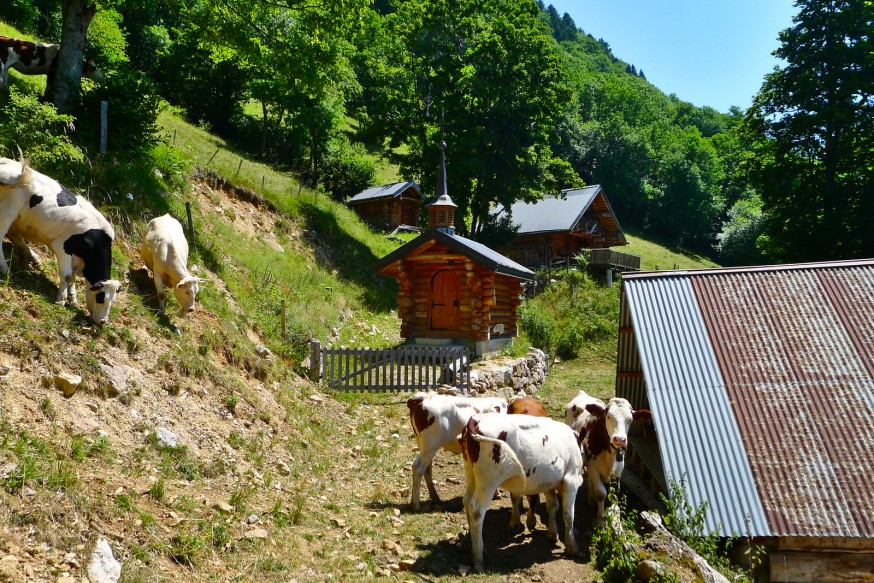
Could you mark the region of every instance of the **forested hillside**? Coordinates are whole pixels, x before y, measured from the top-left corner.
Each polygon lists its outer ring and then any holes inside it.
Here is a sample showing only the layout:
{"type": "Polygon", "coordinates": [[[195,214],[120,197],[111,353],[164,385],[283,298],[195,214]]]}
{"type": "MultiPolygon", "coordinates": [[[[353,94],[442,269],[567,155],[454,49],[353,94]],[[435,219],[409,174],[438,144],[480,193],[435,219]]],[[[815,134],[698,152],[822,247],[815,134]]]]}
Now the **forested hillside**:
{"type": "MultiPolygon", "coordinates": [[[[859,217],[866,215],[871,178],[872,80],[860,73],[871,49],[872,4],[859,0],[801,2],[796,27],[783,32],[781,53],[788,67],[768,77],[756,104],[747,112],[696,107],[647,83],[644,72],[613,54],[607,40],[592,38],[581,24],[538,1],[362,0],[312,5],[304,2],[115,2],[110,5],[86,1],[29,2],[21,0],[0,6],[0,15],[45,41],[59,41],[62,29],[61,6],[88,39],[83,51],[108,75],[102,84],[86,83],[80,101],[51,95],[60,110],[77,118],[72,143],[93,152],[99,99],[111,101],[112,156],[134,158],[150,148],[159,99],[182,107],[188,116],[268,162],[288,169],[341,200],[375,181],[374,154],[397,164],[401,178],[419,180],[426,193],[434,190],[439,140],[447,140],[450,192],[459,207],[458,230],[487,238],[493,204],[532,199],[582,182],[604,184],[622,224],[726,263],[860,256],[874,252],[859,217]],[[812,250],[805,242],[824,230],[847,238],[812,250]],[[820,94],[804,76],[804,69],[821,65],[820,94]],[[845,50],[825,52],[820,46],[840,39],[845,50]]],[[[6,134],[0,143],[7,150],[47,147],[6,134]]]]}

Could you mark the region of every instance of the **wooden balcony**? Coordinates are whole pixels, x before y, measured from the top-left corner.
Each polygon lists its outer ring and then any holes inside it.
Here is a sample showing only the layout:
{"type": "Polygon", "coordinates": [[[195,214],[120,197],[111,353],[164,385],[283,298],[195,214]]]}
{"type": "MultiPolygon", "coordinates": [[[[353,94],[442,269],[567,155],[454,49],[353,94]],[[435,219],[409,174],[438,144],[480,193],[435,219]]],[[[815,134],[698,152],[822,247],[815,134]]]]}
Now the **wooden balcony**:
{"type": "Polygon", "coordinates": [[[621,271],[640,271],[640,256],[628,253],[619,252],[612,249],[591,249],[589,253],[588,267],[592,269],[599,270],[613,269],[621,271]]]}

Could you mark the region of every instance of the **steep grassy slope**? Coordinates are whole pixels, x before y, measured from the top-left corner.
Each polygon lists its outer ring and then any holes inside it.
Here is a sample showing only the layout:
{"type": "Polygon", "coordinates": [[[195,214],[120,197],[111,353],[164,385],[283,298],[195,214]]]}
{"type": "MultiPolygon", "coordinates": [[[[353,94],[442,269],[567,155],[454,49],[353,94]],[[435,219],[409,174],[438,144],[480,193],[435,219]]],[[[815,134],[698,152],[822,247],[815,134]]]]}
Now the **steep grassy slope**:
{"type": "MultiPolygon", "coordinates": [[[[372,275],[370,265],[398,244],[369,231],[344,207],[299,187],[296,181],[230,153],[224,144],[167,111],[161,115],[164,136],[197,162],[257,191],[279,209],[278,214],[240,200],[218,183],[192,179],[189,189],[148,203],[110,192],[100,204],[116,225],[115,272],[129,287],[113,308],[109,327],[91,327],[80,309],[53,304],[57,265],[42,249],[43,268],[21,265],[12,253],[12,274],[0,286],[0,366],[0,439],[0,567],[9,566],[9,580],[55,581],[65,573],[83,577],[90,548],[99,536],[108,537],[124,568],[123,581],[220,581],[357,580],[409,566],[428,578],[459,579],[469,557],[453,543],[466,527],[459,508],[463,474],[458,458],[440,457],[434,474],[450,511],[407,514],[409,464],[414,454],[402,395],[360,396],[325,394],[298,374],[309,336],[340,345],[390,345],[398,342],[393,283],[372,275]],[[138,237],[149,218],[167,211],[183,218],[189,202],[197,232],[190,262],[205,279],[198,312],[188,319],[177,315],[171,298],[167,317],[155,314],[151,285],[137,258],[138,237]],[[80,375],[84,383],[67,398],[54,384],[62,372],[80,375]],[[161,444],[158,429],[170,430],[179,438],[176,445],[161,444]],[[287,323],[284,336],[279,323],[284,299],[287,323]]],[[[564,559],[541,531],[519,538],[486,538],[495,571],[477,581],[593,579],[589,563],[564,559]]],[[[591,384],[606,393],[614,370],[615,348],[606,342],[586,348],[578,359],[557,366],[542,396],[557,411],[577,389],[591,384]]],[[[506,501],[499,502],[486,521],[491,533],[499,533],[506,518],[506,501]]]]}

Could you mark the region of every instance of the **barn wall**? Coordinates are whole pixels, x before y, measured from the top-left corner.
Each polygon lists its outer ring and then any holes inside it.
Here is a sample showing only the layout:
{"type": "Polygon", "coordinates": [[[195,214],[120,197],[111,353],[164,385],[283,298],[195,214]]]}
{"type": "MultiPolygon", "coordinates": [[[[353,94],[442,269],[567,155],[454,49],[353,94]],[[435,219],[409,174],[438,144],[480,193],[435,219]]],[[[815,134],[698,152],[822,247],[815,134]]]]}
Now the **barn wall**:
{"type": "Polygon", "coordinates": [[[353,210],[366,222],[374,228],[393,229],[402,224],[412,226],[418,225],[421,196],[413,188],[405,190],[400,196],[391,198],[384,198],[357,203],[352,206],[353,210]]]}

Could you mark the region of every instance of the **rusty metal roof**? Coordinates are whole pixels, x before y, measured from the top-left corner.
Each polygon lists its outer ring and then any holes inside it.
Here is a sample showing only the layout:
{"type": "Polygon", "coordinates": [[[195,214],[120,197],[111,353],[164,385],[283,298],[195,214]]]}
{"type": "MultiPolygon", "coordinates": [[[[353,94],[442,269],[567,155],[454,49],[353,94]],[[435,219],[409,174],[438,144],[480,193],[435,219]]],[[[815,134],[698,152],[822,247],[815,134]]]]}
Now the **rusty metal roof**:
{"type": "Polygon", "coordinates": [[[620,342],[619,362],[630,372],[636,367],[627,356],[637,350],[649,407],[653,410],[664,473],[677,480],[685,475],[690,503],[709,502],[708,527],[728,536],[733,532],[758,536],[874,537],[874,379],[874,259],[810,264],[623,274],[622,312],[635,342],[620,342]]]}

